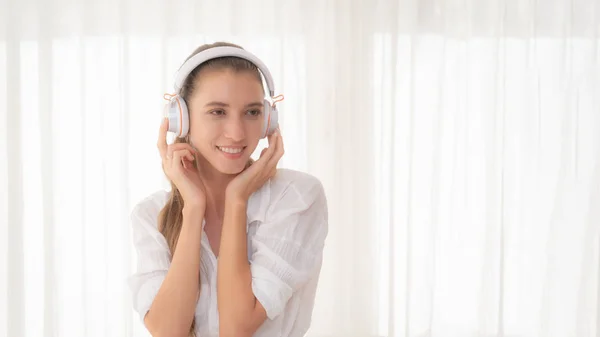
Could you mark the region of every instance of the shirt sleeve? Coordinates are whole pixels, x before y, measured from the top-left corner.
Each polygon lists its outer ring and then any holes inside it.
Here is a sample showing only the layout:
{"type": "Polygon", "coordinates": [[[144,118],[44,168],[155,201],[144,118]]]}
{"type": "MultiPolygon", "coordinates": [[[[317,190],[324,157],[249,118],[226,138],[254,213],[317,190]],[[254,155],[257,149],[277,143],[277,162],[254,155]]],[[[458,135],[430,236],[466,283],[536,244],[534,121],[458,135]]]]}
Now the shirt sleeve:
{"type": "Polygon", "coordinates": [[[292,296],[294,292],[306,284],[310,279],[318,278],[322,259],[324,244],[328,229],[328,215],[326,198],[321,184],[316,178],[289,184],[283,191],[280,197],[271,206],[263,223],[259,225],[257,230],[251,241],[251,255],[250,259],[252,279],[252,289],[255,296],[265,309],[269,319],[273,319],[282,313],[288,301],[292,296]]]}
{"type": "Polygon", "coordinates": [[[157,227],[159,207],[150,207],[149,203],[142,202],[135,207],[132,212],[130,218],[131,222],[133,243],[137,254],[137,265],[135,273],[130,277],[128,281],[132,296],[132,300],[134,309],[139,315],[143,324],[146,314],[149,310],[167,274],[170,265],[171,255],[165,238],[159,231],[157,227]]]}

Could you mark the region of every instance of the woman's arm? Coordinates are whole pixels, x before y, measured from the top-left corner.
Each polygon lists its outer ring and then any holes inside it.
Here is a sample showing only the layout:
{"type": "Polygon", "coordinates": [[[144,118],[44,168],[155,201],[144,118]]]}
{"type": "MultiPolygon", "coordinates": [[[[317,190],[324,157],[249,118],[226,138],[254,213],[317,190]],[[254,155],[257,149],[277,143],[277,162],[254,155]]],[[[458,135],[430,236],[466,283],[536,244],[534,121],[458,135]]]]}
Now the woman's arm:
{"type": "Polygon", "coordinates": [[[187,336],[194,317],[195,309],[199,293],[199,284],[198,279],[200,264],[200,253],[202,229],[202,223],[204,216],[204,209],[198,208],[183,208],[183,223],[179,237],[168,272],[153,302],[149,311],[144,318],[145,325],[154,337],[182,337],[187,336]]]}
{"type": "Polygon", "coordinates": [[[247,254],[246,214],[247,206],[247,200],[230,198],[225,203],[225,213],[222,227],[217,276],[218,304],[220,327],[220,337],[239,337],[252,336],[255,332],[266,319],[266,313],[261,304],[257,301],[252,289],[252,277],[247,254]]]}
{"type": "Polygon", "coordinates": [[[222,227],[217,276],[217,298],[219,314],[219,325],[220,337],[251,337],[267,317],[266,311],[254,295],[252,284],[252,275],[247,254],[246,214],[248,201],[251,195],[267,182],[270,178],[274,177],[277,171],[277,164],[284,152],[282,140],[278,132],[274,132],[269,138],[269,147],[263,150],[259,159],[232,180],[227,186],[225,196],[225,212],[222,227]]]}

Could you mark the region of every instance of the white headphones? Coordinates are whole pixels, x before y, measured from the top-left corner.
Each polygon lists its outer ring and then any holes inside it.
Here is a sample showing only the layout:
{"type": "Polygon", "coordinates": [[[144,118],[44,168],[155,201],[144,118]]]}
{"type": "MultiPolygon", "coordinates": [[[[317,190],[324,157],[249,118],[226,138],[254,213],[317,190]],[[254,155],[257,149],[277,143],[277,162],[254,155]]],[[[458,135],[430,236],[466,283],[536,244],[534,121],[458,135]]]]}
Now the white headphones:
{"type": "Polygon", "coordinates": [[[266,82],[268,89],[268,95],[264,99],[264,110],[263,112],[264,120],[261,138],[264,138],[274,132],[278,127],[278,112],[275,104],[283,99],[283,95],[274,97],[275,90],[273,80],[270,72],[263,62],[254,55],[244,49],[227,46],[220,46],[207,49],[193,56],[183,64],[176,74],[175,79],[175,95],[165,94],[165,99],[169,101],[166,107],[166,114],[169,120],[169,131],[175,133],[177,137],[183,138],[189,133],[189,118],[188,109],[184,99],[180,96],[180,92],[187,77],[192,71],[203,63],[209,60],[222,57],[238,57],[252,62],[260,71],[266,82]]]}

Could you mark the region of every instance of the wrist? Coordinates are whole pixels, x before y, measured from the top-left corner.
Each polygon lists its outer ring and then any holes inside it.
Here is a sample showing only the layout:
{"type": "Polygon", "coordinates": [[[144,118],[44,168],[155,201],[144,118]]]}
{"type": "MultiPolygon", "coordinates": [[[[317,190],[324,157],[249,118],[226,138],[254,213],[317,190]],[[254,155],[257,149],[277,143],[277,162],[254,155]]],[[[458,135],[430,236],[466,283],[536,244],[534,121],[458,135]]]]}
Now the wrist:
{"type": "Polygon", "coordinates": [[[235,207],[235,208],[242,207],[246,207],[248,202],[247,198],[242,197],[237,195],[226,195],[226,206],[235,207]]]}
{"type": "Polygon", "coordinates": [[[186,218],[192,218],[196,220],[202,221],[204,217],[205,209],[205,207],[201,205],[185,205],[182,210],[182,215],[186,218]]]}
{"type": "Polygon", "coordinates": [[[184,197],[183,202],[184,209],[197,210],[204,210],[206,205],[206,201],[200,198],[185,198],[184,197]]]}

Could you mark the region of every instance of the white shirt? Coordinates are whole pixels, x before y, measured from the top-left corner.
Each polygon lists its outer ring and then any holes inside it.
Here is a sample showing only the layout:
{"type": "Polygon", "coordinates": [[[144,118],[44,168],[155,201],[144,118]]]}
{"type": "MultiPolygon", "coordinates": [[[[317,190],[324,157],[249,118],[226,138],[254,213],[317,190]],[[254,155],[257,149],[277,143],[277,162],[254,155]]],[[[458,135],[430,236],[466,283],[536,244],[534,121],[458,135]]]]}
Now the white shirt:
{"type": "MultiPolygon", "coordinates": [[[[279,169],[276,175],[249,198],[247,209],[247,236],[248,258],[251,268],[253,293],[265,309],[268,317],[253,337],[303,337],[310,325],[316,288],[321,267],[324,243],[328,230],[328,217],[327,202],[322,185],[318,179],[305,173],[286,169],[279,169]]],[[[158,214],[168,200],[169,192],[161,191],[151,195],[136,205],[131,214],[133,240],[138,257],[136,273],[129,280],[133,298],[133,305],[143,321],[169,269],[171,256],[166,240],[157,227],[158,214]]],[[[195,311],[196,333],[197,337],[219,337],[219,320],[217,306],[217,259],[211,249],[207,236],[204,232],[201,239],[200,294],[195,311]]]]}

